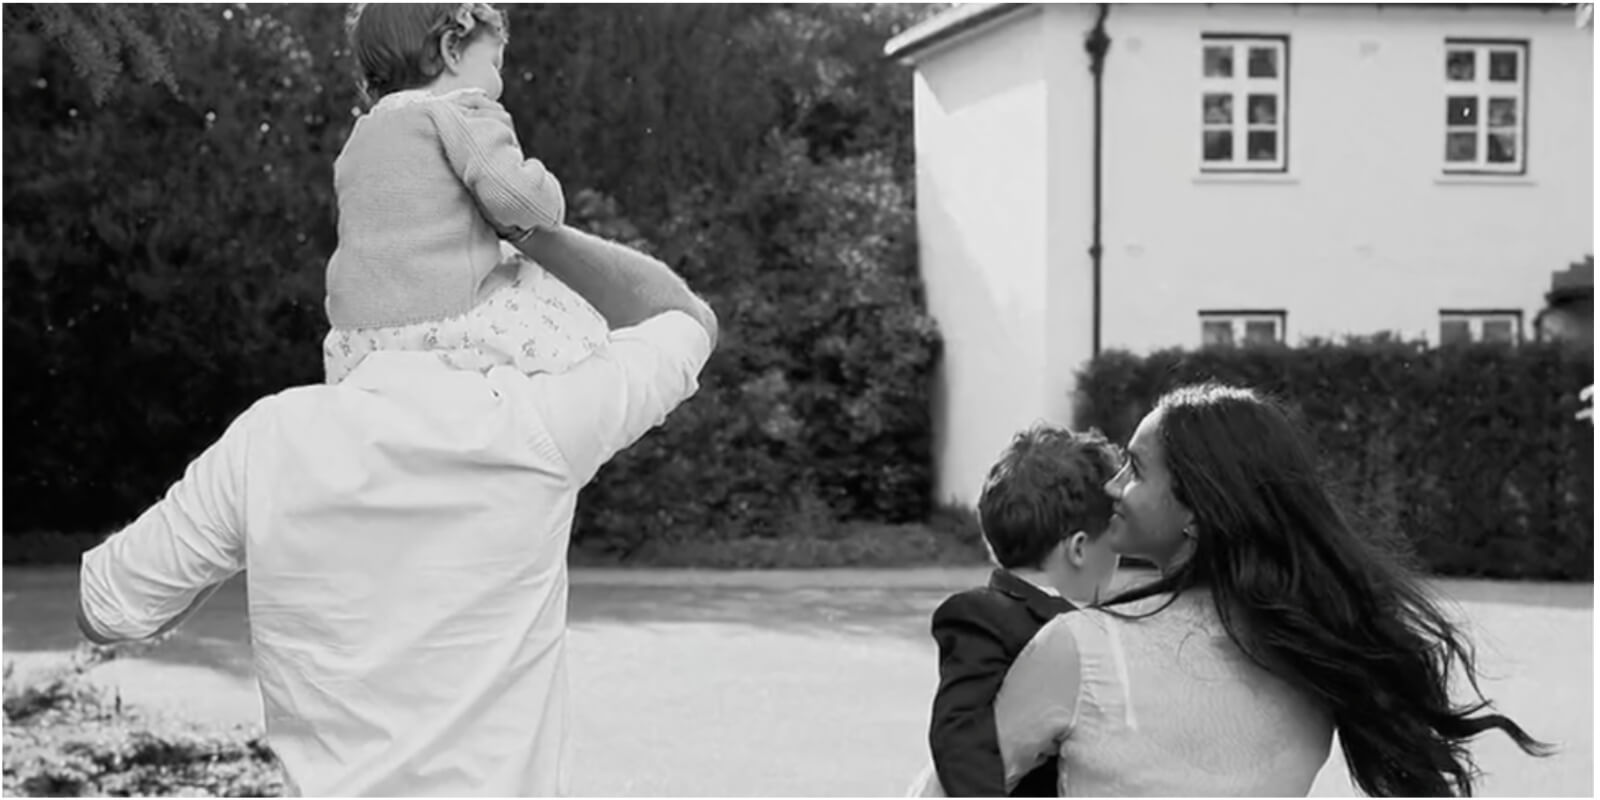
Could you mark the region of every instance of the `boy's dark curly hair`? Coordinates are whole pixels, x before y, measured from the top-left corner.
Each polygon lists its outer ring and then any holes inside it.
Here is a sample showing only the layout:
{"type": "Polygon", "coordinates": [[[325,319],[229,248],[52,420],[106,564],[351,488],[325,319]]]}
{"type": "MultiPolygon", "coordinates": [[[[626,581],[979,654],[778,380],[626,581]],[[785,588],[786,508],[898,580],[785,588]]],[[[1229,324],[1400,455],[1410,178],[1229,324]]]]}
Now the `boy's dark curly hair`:
{"type": "Polygon", "coordinates": [[[1119,452],[1096,430],[1080,433],[1041,423],[1017,434],[990,471],[977,504],[981,528],[999,566],[1009,569],[1039,567],[1053,548],[1079,530],[1096,539],[1108,528],[1112,502],[1104,487],[1119,468],[1119,452]]]}

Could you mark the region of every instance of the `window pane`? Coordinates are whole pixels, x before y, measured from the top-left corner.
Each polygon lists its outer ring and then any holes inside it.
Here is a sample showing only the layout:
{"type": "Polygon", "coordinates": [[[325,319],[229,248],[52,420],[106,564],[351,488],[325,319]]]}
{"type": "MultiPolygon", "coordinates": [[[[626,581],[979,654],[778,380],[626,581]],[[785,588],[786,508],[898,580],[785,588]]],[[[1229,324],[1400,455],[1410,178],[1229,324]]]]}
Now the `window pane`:
{"type": "Polygon", "coordinates": [[[1452,50],[1447,52],[1447,80],[1456,81],[1474,81],[1475,52],[1470,50],[1452,50]]]}
{"type": "Polygon", "coordinates": [[[1482,322],[1482,340],[1486,342],[1509,343],[1514,343],[1514,332],[1512,320],[1507,319],[1489,319],[1482,322]]]}
{"type": "Polygon", "coordinates": [[[1272,344],[1278,341],[1278,327],[1275,321],[1269,320],[1250,320],[1245,323],[1245,344],[1250,345],[1272,344]]]}
{"type": "Polygon", "coordinates": [[[1516,109],[1517,101],[1513,98],[1491,98],[1488,102],[1488,125],[1493,126],[1511,126],[1516,124],[1517,120],[1516,109]]]}
{"type": "Polygon", "coordinates": [[[1457,126],[1463,126],[1476,125],[1478,121],[1478,97],[1451,96],[1447,98],[1447,114],[1446,125],[1457,126]]]}
{"type": "Polygon", "coordinates": [[[1277,123],[1277,96],[1272,94],[1251,94],[1248,98],[1248,123],[1253,124],[1260,124],[1273,125],[1277,123]]]}
{"type": "Polygon", "coordinates": [[[1277,48],[1257,47],[1251,47],[1249,51],[1247,75],[1252,78],[1274,78],[1279,76],[1278,59],[1278,52],[1277,48]]]}
{"type": "Polygon", "coordinates": [[[1203,121],[1207,124],[1230,124],[1233,120],[1233,95],[1228,93],[1208,93],[1203,96],[1203,121]]]}
{"type": "Polygon", "coordinates": [[[1488,138],[1487,153],[1487,162],[1494,163],[1507,164],[1516,162],[1517,146],[1517,133],[1513,130],[1502,131],[1498,130],[1491,130],[1488,138]]]}
{"type": "Polygon", "coordinates": [[[1518,53],[1514,51],[1505,51],[1497,50],[1489,53],[1489,80],[1499,82],[1515,82],[1518,77],[1518,53]]]}
{"type": "Polygon", "coordinates": [[[1203,71],[1204,76],[1210,78],[1231,78],[1233,74],[1233,47],[1230,45],[1204,46],[1203,71]]]}
{"type": "Polygon", "coordinates": [[[1234,343],[1232,322],[1228,320],[1202,320],[1202,346],[1230,346],[1234,343]]]}
{"type": "Polygon", "coordinates": [[[1471,335],[1469,323],[1466,319],[1454,318],[1450,319],[1442,319],[1440,323],[1440,345],[1447,345],[1467,343],[1471,341],[1471,335]]]}
{"type": "Polygon", "coordinates": [[[1477,158],[1477,134],[1473,132],[1448,132],[1446,146],[1446,162],[1475,162],[1477,158]]]}
{"type": "Polygon", "coordinates": [[[1233,135],[1231,131],[1223,130],[1203,131],[1203,157],[1205,161],[1230,161],[1233,157],[1233,135]]]}
{"type": "Polygon", "coordinates": [[[1277,161],[1277,132],[1270,130],[1265,131],[1248,131],[1247,136],[1247,153],[1249,161],[1277,161]]]}

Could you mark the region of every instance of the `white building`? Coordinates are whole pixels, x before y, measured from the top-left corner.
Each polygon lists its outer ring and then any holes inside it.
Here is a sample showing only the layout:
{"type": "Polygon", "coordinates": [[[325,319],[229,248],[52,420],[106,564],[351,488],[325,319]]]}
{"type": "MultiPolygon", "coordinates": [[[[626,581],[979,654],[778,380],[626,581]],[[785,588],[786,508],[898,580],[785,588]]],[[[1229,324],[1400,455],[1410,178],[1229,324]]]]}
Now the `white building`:
{"type": "Polygon", "coordinates": [[[1013,432],[1037,419],[1070,422],[1073,373],[1099,348],[1144,352],[1165,347],[1394,331],[1411,338],[1530,337],[1553,273],[1593,252],[1593,38],[1569,5],[1272,5],[982,4],[957,7],[896,37],[885,50],[914,67],[918,223],[928,303],[946,341],[936,419],[939,499],[974,503],[984,472],[1013,432]],[[1091,70],[1096,30],[1108,37],[1099,81],[1091,70]]]}

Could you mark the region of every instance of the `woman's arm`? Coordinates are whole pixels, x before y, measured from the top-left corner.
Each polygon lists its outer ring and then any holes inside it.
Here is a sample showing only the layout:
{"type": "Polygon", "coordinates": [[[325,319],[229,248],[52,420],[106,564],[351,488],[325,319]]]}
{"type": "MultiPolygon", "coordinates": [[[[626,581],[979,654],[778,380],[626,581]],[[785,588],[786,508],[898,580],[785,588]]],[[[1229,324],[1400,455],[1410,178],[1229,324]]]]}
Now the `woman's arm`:
{"type": "Polygon", "coordinates": [[[1008,672],[994,706],[995,721],[1008,792],[1026,774],[1059,749],[1060,742],[1069,736],[1076,721],[1080,687],[1080,661],[1075,635],[1068,623],[1071,615],[1085,613],[1077,611],[1058,617],[1041,629],[1019,656],[1008,672]]]}

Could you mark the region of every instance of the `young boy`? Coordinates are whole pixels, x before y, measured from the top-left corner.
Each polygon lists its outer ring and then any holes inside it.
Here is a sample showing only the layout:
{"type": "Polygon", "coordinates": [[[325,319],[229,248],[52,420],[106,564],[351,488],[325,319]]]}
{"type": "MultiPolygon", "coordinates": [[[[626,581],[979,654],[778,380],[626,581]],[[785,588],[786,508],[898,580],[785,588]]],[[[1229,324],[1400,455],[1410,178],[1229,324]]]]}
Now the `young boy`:
{"type": "MultiPolygon", "coordinates": [[[[932,615],[932,632],[940,651],[940,684],[934,699],[929,736],[935,771],[945,796],[995,797],[1008,795],[991,707],[1009,667],[1039,629],[1055,615],[1098,600],[1108,592],[1119,561],[1104,535],[1111,513],[1111,500],[1102,487],[1116,472],[1119,459],[1113,447],[1097,432],[1081,434],[1041,424],[1018,434],[990,471],[977,504],[982,532],[996,566],[987,585],[950,596],[932,615]]],[[[1008,796],[1057,796],[1057,761],[1053,758],[1021,779],[1008,796]]]]}

